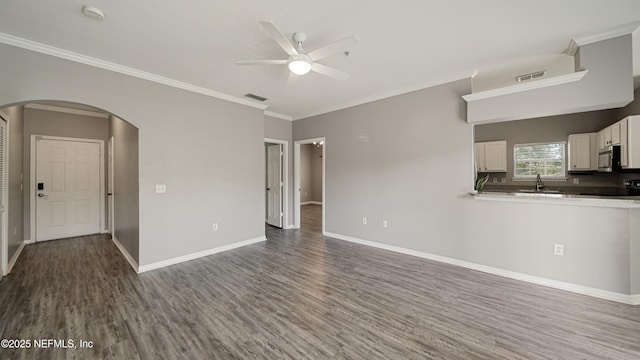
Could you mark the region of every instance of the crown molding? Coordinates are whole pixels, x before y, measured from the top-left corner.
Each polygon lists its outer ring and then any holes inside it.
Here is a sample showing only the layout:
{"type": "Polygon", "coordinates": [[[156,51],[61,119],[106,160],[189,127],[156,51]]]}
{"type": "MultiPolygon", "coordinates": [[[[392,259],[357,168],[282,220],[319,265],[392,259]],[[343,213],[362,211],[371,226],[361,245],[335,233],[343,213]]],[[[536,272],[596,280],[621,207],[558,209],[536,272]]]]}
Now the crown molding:
{"type": "Polygon", "coordinates": [[[265,110],[264,113],[264,115],[268,116],[285,120],[290,121],[291,121],[294,119],[290,116],[286,115],[270,111],[265,110]]]}
{"type": "Polygon", "coordinates": [[[588,72],[588,70],[584,70],[578,72],[562,75],[552,77],[514,85],[489,90],[470,94],[462,96],[463,99],[468,102],[521,92],[542,88],[565,84],[581,80],[588,72]]]}
{"type": "Polygon", "coordinates": [[[437,79],[410,85],[392,90],[380,93],[335,106],[326,107],[315,111],[292,117],[294,121],[328,113],[384,99],[440,85],[465,79],[470,79],[475,73],[475,71],[466,71],[449,77],[437,79]]]}
{"type": "Polygon", "coordinates": [[[605,32],[577,37],[572,39],[569,44],[565,52],[567,54],[571,56],[575,55],[579,47],[585,45],[633,33],[640,27],[640,22],[634,22],[632,23],[626,24],[616,28],[609,30],[605,32]]]}
{"type": "Polygon", "coordinates": [[[61,107],[35,103],[31,103],[26,105],[25,104],[25,108],[57,112],[73,114],[87,116],[103,118],[109,118],[109,114],[89,111],[83,110],[73,109],[61,107]]]}
{"type": "Polygon", "coordinates": [[[18,47],[40,53],[87,65],[150,81],[168,86],[211,97],[256,108],[263,110],[267,108],[267,105],[258,103],[195,85],[129,67],[73,52],[0,32],[0,43],[18,47]]]}

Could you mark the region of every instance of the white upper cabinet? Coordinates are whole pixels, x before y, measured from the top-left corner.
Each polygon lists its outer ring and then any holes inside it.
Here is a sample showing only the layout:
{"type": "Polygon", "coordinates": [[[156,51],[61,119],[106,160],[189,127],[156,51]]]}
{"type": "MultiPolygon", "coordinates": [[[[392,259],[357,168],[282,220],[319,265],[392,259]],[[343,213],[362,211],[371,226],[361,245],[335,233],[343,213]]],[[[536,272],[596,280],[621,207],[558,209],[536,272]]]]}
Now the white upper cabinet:
{"type": "Polygon", "coordinates": [[[506,172],[507,170],[506,158],[507,148],[506,140],[496,141],[475,143],[474,147],[475,153],[477,172],[506,172]]]}
{"type": "Polygon", "coordinates": [[[616,123],[611,125],[601,130],[597,134],[597,148],[601,149],[611,145],[621,145],[621,126],[620,121],[616,123]]]}
{"type": "Polygon", "coordinates": [[[621,141],[620,121],[610,126],[611,132],[611,141],[610,145],[620,145],[621,141]]]}
{"type": "Polygon", "coordinates": [[[621,165],[623,168],[634,169],[640,169],[640,115],[636,115],[627,117],[619,122],[621,137],[621,165]]]}
{"type": "Polygon", "coordinates": [[[611,144],[611,129],[610,127],[606,127],[598,132],[597,135],[598,149],[602,149],[611,144]]]}
{"type": "Polygon", "coordinates": [[[592,171],[597,170],[597,159],[598,135],[595,133],[584,133],[582,134],[570,134],[568,137],[568,152],[569,164],[568,171],[592,171]]]}

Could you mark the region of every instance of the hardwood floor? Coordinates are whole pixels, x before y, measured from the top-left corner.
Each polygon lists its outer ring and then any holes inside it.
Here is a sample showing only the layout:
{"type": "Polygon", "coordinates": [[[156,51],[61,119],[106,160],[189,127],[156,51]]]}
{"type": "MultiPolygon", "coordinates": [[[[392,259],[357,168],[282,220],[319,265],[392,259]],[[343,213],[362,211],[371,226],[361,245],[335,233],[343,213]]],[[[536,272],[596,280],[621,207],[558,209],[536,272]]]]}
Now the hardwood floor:
{"type": "Polygon", "coordinates": [[[300,207],[301,223],[300,225],[302,230],[315,233],[322,233],[322,205],[312,204],[308,204],[300,207]]]}
{"type": "Polygon", "coordinates": [[[322,237],[311,225],[299,230],[283,230],[267,227],[268,241],[142,274],[135,274],[106,236],[89,236],[28,245],[11,274],[0,282],[0,339],[60,339],[91,340],[96,345],[91,349],[0,349],[2,359],[420,359],[640,359],[640,308],[564,292],[435,262],[322,237]]]}

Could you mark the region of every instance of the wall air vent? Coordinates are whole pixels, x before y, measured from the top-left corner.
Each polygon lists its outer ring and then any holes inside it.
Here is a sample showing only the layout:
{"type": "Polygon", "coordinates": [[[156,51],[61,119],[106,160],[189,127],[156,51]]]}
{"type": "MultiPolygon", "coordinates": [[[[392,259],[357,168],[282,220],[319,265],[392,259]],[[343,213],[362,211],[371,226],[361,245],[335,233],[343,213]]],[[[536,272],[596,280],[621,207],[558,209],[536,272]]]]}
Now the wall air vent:
{"type": "Polygon", "coordinates": [[[248,93],[243,96],[262,102],[263,102],[267,100],[268,99],[251,93],[248,93]]]}
{"type": "Polygon", "coordinates": [[[524,81],[531,80],[545,76],[547,72],[546,70],[542,70],[544,71],[539,71],[526,74],[517,76],[515,77],[516,81],[520,82],[524,81]]]}

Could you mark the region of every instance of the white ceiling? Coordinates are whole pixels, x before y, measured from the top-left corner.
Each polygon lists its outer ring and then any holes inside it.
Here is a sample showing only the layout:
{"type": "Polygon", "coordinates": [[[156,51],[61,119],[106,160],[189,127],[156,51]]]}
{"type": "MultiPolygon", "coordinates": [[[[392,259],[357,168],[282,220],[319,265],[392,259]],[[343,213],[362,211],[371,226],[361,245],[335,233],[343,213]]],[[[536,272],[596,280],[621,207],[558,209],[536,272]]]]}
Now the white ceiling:
{"type": "Polygon", "coordinates": [[[268,110],[297,119],[471,75],[475,71],[492,71],[506,64],[557,55],[565,50],[571,38],[598,33],[640,20],[640,0],[540,0],[536,1],[492,0],[383,0],[257,0],[219,1],[206,0],[160,1],[102,0],[84,1],[14,0],[3,1],[0,13],[0,32],[86,55],[238,97],[250,92],[267,98],[268,110]],[[288,69],[284,66],[240,67],[233,63],[239,60],[286,58],[285,54],[258,24],[260,20],[271,20],[288,36],[301,31],[307,33],[306,50],[312,50],[324,44],[354,34],[360,39],[360,45],[351,50],[351,56],[337,55],[320,62],[350,74],[351,78],[344,82],[311,73],[286,87],[288,69]],[[83,17],[81,10],[83,5],[97,6],[107,15],[102,22],[83,17]]]}

